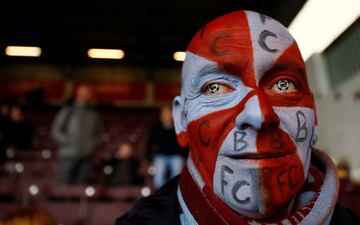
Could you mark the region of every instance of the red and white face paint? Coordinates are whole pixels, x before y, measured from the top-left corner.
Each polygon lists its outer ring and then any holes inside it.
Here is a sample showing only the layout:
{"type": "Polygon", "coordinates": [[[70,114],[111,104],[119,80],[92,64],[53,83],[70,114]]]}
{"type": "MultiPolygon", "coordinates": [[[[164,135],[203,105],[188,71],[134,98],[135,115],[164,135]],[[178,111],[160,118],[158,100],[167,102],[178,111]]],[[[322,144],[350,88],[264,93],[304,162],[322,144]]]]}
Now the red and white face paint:
{"type": "Polygon", "coordinates": [[[180,144],[190,146],[190,154],[188,165],[190,171],[201,188],[206,185],[231,208],[243,215],[253,218],[266,218],[288,209],[291,201],[303,185],[308,171],[312,146],[316,139],[316,117],[313,99],[307,83],[305,66],[295,41],[282,25],[269,17],[250,11],[239,11],[225,15],[212,21],[202,28],[194,37],[189,45],[182,73],[182,95],[175,98],[173,111],[176,130],[180,144]]]}

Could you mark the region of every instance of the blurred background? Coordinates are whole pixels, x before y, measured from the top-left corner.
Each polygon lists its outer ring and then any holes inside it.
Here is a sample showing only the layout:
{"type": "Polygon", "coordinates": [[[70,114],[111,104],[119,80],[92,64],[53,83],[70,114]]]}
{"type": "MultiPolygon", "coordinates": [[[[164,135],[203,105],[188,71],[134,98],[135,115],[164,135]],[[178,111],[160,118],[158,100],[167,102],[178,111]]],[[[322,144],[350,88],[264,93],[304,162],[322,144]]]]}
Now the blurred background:
{"type": "MultiPolygon", "coordinates": [[[[318,148],[329,153],[338,166],[341,180],[340,202],[360,215],[360,49],[360,2],[356,0],[291,0],[287,1],[247,0],[199,0],[195,1],[137,0],[129,1],[103,0],[51,1],[45,2],[11,0],[0,2],[0,99],[2,116],[18,118],[25,123],[12,133],[22,137],[30,143],[25,146],[17,146],[9,141],[3,142],[0,170],[0,219],[7,211],[23,205],[39,205],[46,208],[54,217],[57,224],[87,224],[106,225],[113,224],[115,219],[131,208],[135,200],[148,195],[153,191],[152,179],[155,172],[147,155],[149,141],[152,127],[159,123],[159,108],[171,104],[173,97],[180,93],[181,66],[186,48],[192,36],[208,21],[231,11],[242,9],[255,10],[276,19],[288,28],[298,42],[308,69],[308,78],[316,99],[319,123],[318,148]],[[54,120],[61,109],[72,102],[77,89],[84,84],[92,90],[91,107],[100,116],[101,131],[99,135],[100,142],[89,161],[90,171],[86,182],[79,184],[57,185],[56,178],[57,174],[59,145],[54,139],[51,132],[54,120]],[[113,182],[108,180],[117,167],[110,162],[124,141],[132,146],[132,158],[136,159],[139,179],[135,182],[113,182]]],[[[0,123],[3,128],[7,126],[5,121],[0,123]]]]}

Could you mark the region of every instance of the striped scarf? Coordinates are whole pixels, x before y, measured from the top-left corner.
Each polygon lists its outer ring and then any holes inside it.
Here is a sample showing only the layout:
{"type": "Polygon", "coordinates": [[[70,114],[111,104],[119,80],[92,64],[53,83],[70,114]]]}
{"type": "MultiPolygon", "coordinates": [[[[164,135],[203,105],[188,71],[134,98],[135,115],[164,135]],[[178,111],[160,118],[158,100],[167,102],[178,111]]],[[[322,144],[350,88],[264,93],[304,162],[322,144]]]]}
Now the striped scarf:
{"type": "Polygon", "coordinates": [[[312,155],[311,166],[305,183],[302,189],[293,202],[292,212],[284,218],[278,221],[267,222],[258,220],[254,220],[243,216],[234,211],[215,195],[209,187],[205,185],[201,191],[186,166],[180,177],[178,193],[178,197],[182,211],[180,218],[182,225],[205,225],[209,224],[214,225],[237,224],[240,225],[293,225],[297,224],[310,225],[326,225],[330,222],[332,213],[335,207],[337,200],[339,184],[338,180],[336,167],[328,156],[321,152],[314,149],[312,155]]]}

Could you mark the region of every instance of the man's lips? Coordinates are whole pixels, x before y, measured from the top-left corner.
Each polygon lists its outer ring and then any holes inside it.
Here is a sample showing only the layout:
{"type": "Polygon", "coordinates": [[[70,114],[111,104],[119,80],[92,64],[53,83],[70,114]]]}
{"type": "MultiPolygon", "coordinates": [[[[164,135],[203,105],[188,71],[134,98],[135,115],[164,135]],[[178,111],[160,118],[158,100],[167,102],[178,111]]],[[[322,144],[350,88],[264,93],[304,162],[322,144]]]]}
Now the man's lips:
{"type": "Polygon", "coordinates": [[[292,152],[280,153],[264,153],[260,154],[256,153],[247,153],[236,155],[222,155],[224,156],[233,159],[237,160],[240,159],[250,159],[254,160],[259,159],[270,159],[281,158],[289,155],[293,153],[293,150],[292,152]]]}

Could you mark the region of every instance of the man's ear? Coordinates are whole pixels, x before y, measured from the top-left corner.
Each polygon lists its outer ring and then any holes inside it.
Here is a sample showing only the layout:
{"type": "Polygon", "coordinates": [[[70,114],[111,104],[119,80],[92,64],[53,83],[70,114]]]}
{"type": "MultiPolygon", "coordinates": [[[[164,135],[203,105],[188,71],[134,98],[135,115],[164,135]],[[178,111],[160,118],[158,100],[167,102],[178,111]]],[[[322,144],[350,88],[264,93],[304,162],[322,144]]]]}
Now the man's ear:
{"type": "Polygon", "coordinates": [[[181,96],[177,96],[174,98],[172,111],[173,115],[174,124],[178,142],[180,146],[184,148],[188,146],[188,135],[186,129],[187,128],[185,112],[185,104],[184,100],[181,96]]]}

